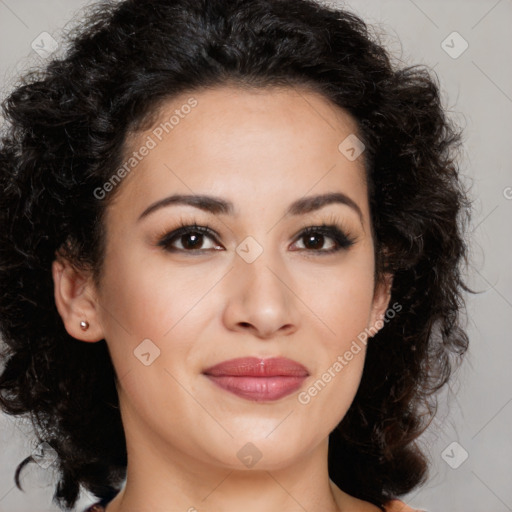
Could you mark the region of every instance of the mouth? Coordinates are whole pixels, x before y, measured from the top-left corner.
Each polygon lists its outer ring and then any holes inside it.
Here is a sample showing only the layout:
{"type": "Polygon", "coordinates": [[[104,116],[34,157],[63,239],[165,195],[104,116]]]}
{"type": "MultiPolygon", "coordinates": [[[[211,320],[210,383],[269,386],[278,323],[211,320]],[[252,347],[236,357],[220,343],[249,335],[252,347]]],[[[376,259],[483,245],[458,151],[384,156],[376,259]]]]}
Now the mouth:
{"type": "Polygon", "coordinates": [[[240,358],[222,362],[203,371],[203,374],[217,386],[240,397],[253,401],[275,401],[294,392],[301,387],[304,381],[309,375],[308,370],[298,362],[285,358],[274,358],[264,359],[253,357],[240,358]]]}

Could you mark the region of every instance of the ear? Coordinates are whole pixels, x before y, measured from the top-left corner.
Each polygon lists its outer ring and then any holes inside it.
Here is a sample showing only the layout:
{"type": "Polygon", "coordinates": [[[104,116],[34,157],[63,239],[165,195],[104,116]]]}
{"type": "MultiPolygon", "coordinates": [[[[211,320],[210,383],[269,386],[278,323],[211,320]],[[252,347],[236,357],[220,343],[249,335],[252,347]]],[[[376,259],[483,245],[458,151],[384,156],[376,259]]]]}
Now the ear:
{"type": "Polygon", "coordinates": [[[103,331],[99,319],[98,310],[99,306],[97,302],[95,288],[92,283],[92,278],[87,274],[78,270],[66,259],[58,254],[52,265],[52,273],[54,284],[54,297],[57,309],[62,319],[67,332],[76,339],[87,342],[95,342],[104,339],[103,331]],[[81,320],[89,322],[89,328],[84,331],[80,325],[81,320]]]}
{"type": "Polygon", "coordinates": [[[368,328],[371,333],[372,338],[384,325],[385,313],[389,304],[391,296],[391,290],[393,279],[393,274],[389,273],[384,273],[380,280],[376,282],[368,328]]]}

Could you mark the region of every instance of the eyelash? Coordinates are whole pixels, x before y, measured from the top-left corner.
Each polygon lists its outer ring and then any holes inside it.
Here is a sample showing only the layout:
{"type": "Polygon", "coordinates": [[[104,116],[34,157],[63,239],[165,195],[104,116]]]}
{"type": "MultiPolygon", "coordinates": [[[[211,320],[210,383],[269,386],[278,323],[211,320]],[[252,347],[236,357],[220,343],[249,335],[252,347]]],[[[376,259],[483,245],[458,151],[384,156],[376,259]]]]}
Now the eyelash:
{"type": "MultiPolygon", "coordinates": [[[[345,249],[346,250],[356,242],[356,239],[346,233],[346,231],[332,218],[320,225],[309,226],[300,231],[294,240],[300,240],[308,236],[315,234],[325,236],[332,239],[338,246],[328,250],[304,249],[298,249],[301,251],[313,252],[323,255],[331,254],[345,249]]],[[[183,249],[170,247],[172,242],[187,234],[199,234],[210,237],[218,244],[215,232],[208,224],[200,225],[194,220],[190,223],[180,219],[180,223],[177,228],[170,231],[166,231],[158,237],[158,241],[156,245],[169,252],[202,253],[216,249],[183,249]]]]}

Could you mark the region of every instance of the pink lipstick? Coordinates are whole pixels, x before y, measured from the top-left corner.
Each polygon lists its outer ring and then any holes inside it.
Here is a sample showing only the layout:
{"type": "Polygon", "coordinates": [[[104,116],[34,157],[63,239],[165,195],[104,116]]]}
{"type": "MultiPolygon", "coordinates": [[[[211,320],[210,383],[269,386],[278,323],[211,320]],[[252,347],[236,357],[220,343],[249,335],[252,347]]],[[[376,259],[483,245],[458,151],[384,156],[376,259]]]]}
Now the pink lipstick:
{"type": "Polygon", "coordinates": [[[301,364],[292,360],[282,357],[265,359],[252,357],[234,359],[222,362],[203,371],[206,376],[214,383],[220,387],[245,399],[256,401],[274,401],[292,393],[300,387],[309,374],[308,370],[301,364]]]}

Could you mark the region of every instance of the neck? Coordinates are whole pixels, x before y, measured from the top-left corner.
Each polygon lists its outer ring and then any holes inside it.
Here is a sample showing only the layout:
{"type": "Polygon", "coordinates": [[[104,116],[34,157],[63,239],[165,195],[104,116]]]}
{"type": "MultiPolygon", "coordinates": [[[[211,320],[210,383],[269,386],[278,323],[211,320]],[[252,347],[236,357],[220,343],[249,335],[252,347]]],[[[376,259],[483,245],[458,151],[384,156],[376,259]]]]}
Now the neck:
{"type": "Polygon", "coordinates": [[[154,436],[137,436],[138,442],[130,438],[127,431],[128,462],[125,486],[107,507],[106,512],[125,512],[135,510],[154,510],[198,512],[236,512],[260,512],[318,510],[325,512],[340,512],[350,497],[338,489],[329,479],[327,467],[328,439],[311,452],[288,466],[269,470],[248,469],[244,470],[225,468],[206,464],[202,461],[192,459],[185,453],[180,453],[170,447],[156,446],[154,436]]]}

